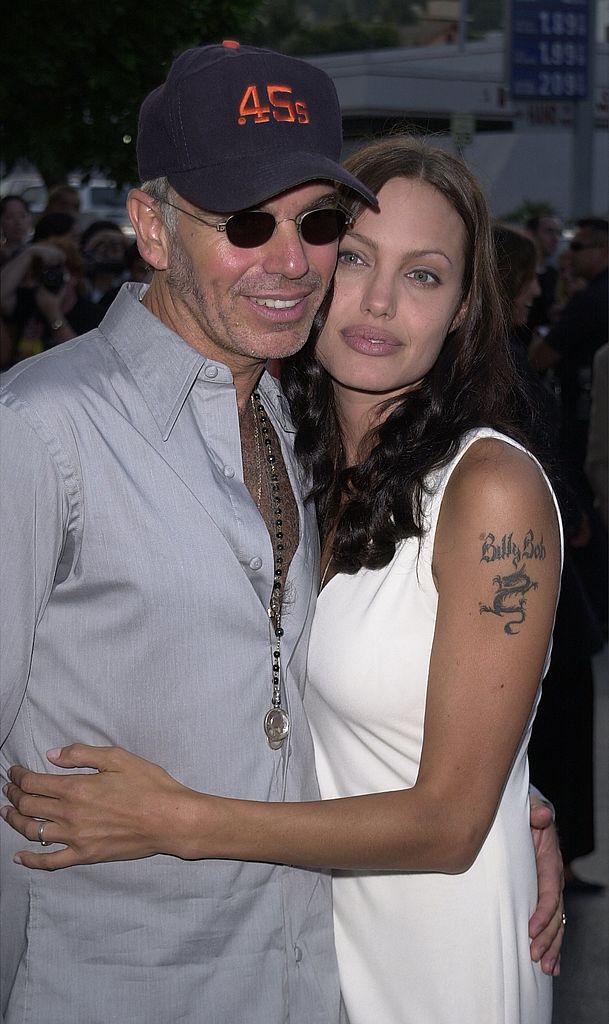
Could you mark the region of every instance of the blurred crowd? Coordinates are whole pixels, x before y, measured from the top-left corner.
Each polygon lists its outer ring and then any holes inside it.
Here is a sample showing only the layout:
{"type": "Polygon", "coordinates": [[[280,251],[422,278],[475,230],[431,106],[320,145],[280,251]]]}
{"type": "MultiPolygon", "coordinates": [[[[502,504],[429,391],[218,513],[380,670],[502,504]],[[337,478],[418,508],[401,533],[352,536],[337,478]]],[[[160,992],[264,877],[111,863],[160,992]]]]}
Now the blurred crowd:
{"type": "Polygon", "coordinates": [[[603,218],[585,217],[567,233],[556,215],[536,216],[521,226],[498,224],[494,227],[497,259],[510,312],[512,353],[529,386],[528,430],[532,445],[550,471],[561,506],[565,535],[565,562],[555,628],[553,655],[529,747],[530,777],[555,804],[564,860],[567,891],[594,895],[602,886],[577,874],[572,863],[594,850],[593,736],[594,700],[592,658],[607,642],[607,480],[608,223],[603,218]]]}
{"type": "MultiPolygon", "coordinates": [[[[594,217],[584,218],[566,232],[557,215],[536,216],[520,226],[495,224],[496,255],[505,293],[514,359],[529,383],[530,407],[524,411],[532,447],[549,469],[561,503],[565,530],[565,568],[554,636],[554,653],[529,749],[532,780],[555,803],[566,869],[567,889],[594,894],[601,886],[577,876],[571,863],[594,849],[593,780],[593,691],[592,658],[607,640],[607,464],[608,221],[594,217]]],[[[79,230],[79,192],[67,184],[50,191],[47,207],[35,222],[23,197],[8,194],[0,202],[0,285],[1,327],[0,363],[3,368],[97,327],[124,281],[148,282],[150,271],[132,240],[111,220],[98,220],[79,230]]]]}
{"type": "Polygon", "coordinates": [[[78,190],[70,185],[60,185],[50,191],[46,209],[35,219],[21,195],[6,195],[0,201],[0,302],[1,316],[0,365],[2,370],[29,356],[37,354],[57,344],[71,339],[97,326],[124,281],[148,281],[149,269],[142,259],[134,241],[124,234],[119,225],[109,220],[97,220],[80,229],[80,199],[78,190]]]}

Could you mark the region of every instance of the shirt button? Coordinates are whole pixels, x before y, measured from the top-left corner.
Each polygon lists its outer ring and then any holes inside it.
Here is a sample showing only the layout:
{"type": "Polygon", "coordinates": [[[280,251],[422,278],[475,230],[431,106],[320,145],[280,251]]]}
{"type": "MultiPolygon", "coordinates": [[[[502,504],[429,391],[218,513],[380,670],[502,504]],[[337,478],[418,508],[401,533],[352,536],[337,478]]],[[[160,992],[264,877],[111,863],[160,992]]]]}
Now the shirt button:
{"type": "Polygon", "coordinates": [[[249,567],[253,570],[259,570],[262,566],[262,559],[257,556],[251,559],[249,563],[249,567]]]}
{"type": "Polygon", "coordinates": [[[218,374],[218,370],[217,366],[213,365],[207,365],[205,368],[204,373],[207,378],[212,379],[216,378],[218,374]]]}
{"type": "Polygon", "coordinates": [[[298,964],[302,961],[303,955],[302,949],[299,946],[295,946],[294,949],[295,959],[298,964]]]}
{"type": "Polygon", "coordinates": [[[235,476],[235,471],[233,467],[227,465],[223,467],[223,472],[226,478],[231,479],[235,476]]]}

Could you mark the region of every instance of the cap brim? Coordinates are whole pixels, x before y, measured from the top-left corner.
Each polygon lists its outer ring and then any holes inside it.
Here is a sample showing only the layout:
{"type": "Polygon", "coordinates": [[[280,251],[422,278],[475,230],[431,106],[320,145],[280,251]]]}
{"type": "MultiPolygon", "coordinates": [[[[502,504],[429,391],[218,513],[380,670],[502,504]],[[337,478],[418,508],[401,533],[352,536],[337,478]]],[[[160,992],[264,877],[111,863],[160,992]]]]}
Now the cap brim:
{"type": "Polygon", "coordinates": [[[378,202],[374,193],[338,163],[324,156],[305,151],[281,155],[274,163],[263,165],[258,162],[250,170],[237,162],[184,172],[168,172],[168,178],[171,184],[181,196],[202,209],[220,213],[230,213],[262,204],[274,196],[303,184],[319,180],[339,183],[351,189],[372,206],[377,206],[378,202]]]}

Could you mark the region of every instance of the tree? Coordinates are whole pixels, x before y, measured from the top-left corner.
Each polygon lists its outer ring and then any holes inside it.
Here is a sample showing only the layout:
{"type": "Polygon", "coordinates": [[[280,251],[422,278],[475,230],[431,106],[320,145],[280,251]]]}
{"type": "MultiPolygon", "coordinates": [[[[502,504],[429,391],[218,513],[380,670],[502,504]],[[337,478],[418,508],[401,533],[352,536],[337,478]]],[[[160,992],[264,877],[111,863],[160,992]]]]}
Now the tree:
{"type": "Polygon", "coordinates": [[[416,19],[415,11],[420,12],[425,5],[425,0],[306,0],[305,6],[314,14],[315,20],[323,22],[330,21],[334,23],[347,20],[354,20],[366,23],[379,22],[394,24],[410,23],[416,19]]]}
{"type": "Polygon", "coordinates": [[[524,224],[533,217],[561,216],[554,205],[542,200],[532,200],[525,197],[519,207],[508,212],[501,217],[501,220],[507,223],[511,223],[524,224]]]}
{"type": "Polygon", "coordinates": [[[342,22],[303,26],[286,39],[286,51],[297,55],[359,51],[399,46],[399,32],[397,26],[389,24],[364,23],[354,19],[350,19],[342,22]]]}
{"type": "Polygon", "coordinates": [[[48,186],[65,180],[68,173],[77,169],[87,173],[97,169],[120,183],[137,180],[135,149],[138,109],[145,95],[162,81],[174,56],[187,47],[234,37],[248,24],[257,0],[171,0],[167,3],[142,4],[133,0],[84,4],[79,0],[53,0],[43,3],[29,0],[14,4],[3,20],[3,73],[0,85],[0,113],[2,156],[8,169],[20,158],[35,164],[48,186]]]}
{"type": "Polygon", "coordinates": [[[332,52],[356,51],[400,46],[400,25],[411,23],[416,20],[415,0],[311,0],[295,5],[293,0],[259,0],[251,22],[243,34],[243,39],[256,45],[273,47],[283,52],[301,56],[332,52]]]}
{"type": "Polygon", "coordinates": [[[470,37],[480,37],[490,31],[495,31],[503,27],[505,11],[505,5],[504,0],[468,0],[468,14],[470,21],[470,37]]]}

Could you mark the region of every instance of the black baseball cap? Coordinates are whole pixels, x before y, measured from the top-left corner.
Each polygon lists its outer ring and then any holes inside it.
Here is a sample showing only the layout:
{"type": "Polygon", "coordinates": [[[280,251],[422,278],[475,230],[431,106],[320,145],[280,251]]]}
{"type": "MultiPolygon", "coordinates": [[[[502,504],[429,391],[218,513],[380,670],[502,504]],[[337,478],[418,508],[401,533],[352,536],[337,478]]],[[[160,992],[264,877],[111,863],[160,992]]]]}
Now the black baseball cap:
{"type": "Polygon", "coordinates": [[[164,176],[181,196],[202,209],[225,214],[255,206],[286,190],[313,180],[327,180],[347,185],[372,205],[378,205],[374,194],[341,166],[342,128],[340,108],[334,84],[324,72],[303,60],[228,40],[221,44],[189,49],[176,58],[164,83],[147,96],[140,109],[137,146],[138,169],[142,182],[164,176]]]}

